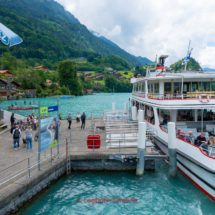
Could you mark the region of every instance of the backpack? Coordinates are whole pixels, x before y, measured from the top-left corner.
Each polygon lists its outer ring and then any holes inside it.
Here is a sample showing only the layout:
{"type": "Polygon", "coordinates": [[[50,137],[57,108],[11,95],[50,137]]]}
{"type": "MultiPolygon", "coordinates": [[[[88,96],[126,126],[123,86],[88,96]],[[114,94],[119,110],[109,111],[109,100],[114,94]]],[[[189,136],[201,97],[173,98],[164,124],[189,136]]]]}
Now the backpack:
{"type": "Polygon", "coordinates": [[[19,139],[20,135],[20,133],[18,129],[15,129],[13,137],[15,138],[13,139],[19,139]]]}

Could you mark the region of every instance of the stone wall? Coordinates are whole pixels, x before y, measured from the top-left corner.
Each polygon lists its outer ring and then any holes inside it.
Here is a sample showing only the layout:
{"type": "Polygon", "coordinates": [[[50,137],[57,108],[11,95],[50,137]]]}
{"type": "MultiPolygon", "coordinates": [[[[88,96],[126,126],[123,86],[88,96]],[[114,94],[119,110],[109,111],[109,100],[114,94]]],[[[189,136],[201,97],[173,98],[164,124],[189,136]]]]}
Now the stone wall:
{"type": "Polygon", "coordinates": [[[30,179],[26,175],[26,178],[22,178],[16,181],[12,184],[5,188],[0,191],[1,192],[0,199],[0,214],[2,215],[10,213],[14,213],[25,203],[40,192],[41,191],[49,186],[51,182],[55,181],[56,180],[62,175],[66,172],[66,159],[64,158],[65,159],[60,159],[54,164],[40,171],[36,171],[34,175],[33,173],[30,179]]]}
{"type": "MultiPolygon", "coordinates": [[[[116,160],[104,159],[91,159],[89,160],[71,160],[71,169],[74,171],[88,171],[86,170],[95,171],[127,171],[136,170],[136,162],[131,161],[124,163],[120,161],[116,160]]],[[[145,170],[152,171],[156,170],[155,169],[155,160],[146,160],[145,163],[145,170]]]]}
{"type": "MultiPolygon", "coordinates": [[[[27,202],[35,196],[41,191],[49,187],[52,182],[55,181],[66,172],[66,158],[60,158],[55,162],[51,165],[44,167],[39,171],[36,170],[32,173],[30,178],[26,176],[16,181],[12,184],[1,190],[0,201],[0,214],[2,215],[10,213],[17,213],[18,209],[23,206],[23,204],[27,202]]],[[[91,155],[81,155],[71,156],[71,170],[74,171],[136,171],[136,162],[132,160],[124,163],[120,161],[116,160],[109,159],[109,155],[91,155]]],[[[155,169],[155,160],[145,160],[145,170],[152,171],[155,169]]]]}

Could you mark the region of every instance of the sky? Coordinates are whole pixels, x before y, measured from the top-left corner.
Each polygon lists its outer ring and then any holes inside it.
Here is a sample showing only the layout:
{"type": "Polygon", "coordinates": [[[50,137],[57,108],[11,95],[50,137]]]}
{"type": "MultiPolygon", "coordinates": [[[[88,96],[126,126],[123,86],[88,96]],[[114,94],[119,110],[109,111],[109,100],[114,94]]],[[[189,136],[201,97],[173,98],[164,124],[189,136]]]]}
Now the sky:
{"type": "Polygon", "coordinates": [[[156,55],[170,55],[166,62],[168,66],[173,63],[186,56],[188,48],[189,40],[191,40],[191,48],[193,48],[191,56],[195,58],[200,64],[202,68],[207,67],[215,69],[215,15],[214,11],[215,5],[215,0],[176,0],[178,1],[168,0],[157,1],[153,0],[69,0],[54,0],[64,6],[66,10],[72,13],[82,24],[106,37],[132,55],[146,57],[154,62],[156,55]]]}

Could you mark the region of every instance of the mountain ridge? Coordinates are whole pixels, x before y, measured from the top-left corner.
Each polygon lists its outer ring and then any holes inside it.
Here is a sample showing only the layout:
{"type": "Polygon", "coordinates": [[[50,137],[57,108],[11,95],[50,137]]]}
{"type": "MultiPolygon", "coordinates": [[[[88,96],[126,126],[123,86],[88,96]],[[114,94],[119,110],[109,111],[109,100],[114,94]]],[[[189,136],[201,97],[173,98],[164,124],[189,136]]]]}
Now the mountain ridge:
{"type": "MultiPolygon", "coordinates": [[[[90,29],[88,30],[95,36],[99,38],[112,45],[121,49],[119,46],[110,40],[103,36],[99,33],[90,29]]],[[[152,62],[152,61],[145,57],[140,57],[142,56],[135,57],[137,56],[133,55],[139,62],[140,60],[141,65],[143,65],[143,67],[146,63],[151,64],[152,62]]],[[[123,49],[122,49],[122,50],[126,51],[123,49]]]]}
{"type": "Polygon", "coordinates": [[[33,0],[30,1],[26,0],[21,0],[5,1],[1,0],[0,15],[0,21],[5,25],[15,32],[23,39],[23,43],[13,47],[10,49],[0,44],[0,52],[9,52],[20,60],[20,58],[29,59],[29,58],[52,62],[48,65],[44,62],[47,66],[53,65],[62,60],[76,57],[86,57],[93,53],[96,57],[100,54],[101,56],[116,55],[126,60],[134,66],[141,65],[141,62],[132,55],[128,53],[119,47],[113,45],[101,38],[95,36],[71,14],[67,11],[65,11],[64,7],[58,3],[52,0],[39,0],[41,1],[33,0]]]}
{"type": "Polygon", "coordinates": [[[210,68],[206,67],[201,70],[205,71],[208,71],[215,72],[215,69],[210,68]]]}
{"type": "Polygon", "coordinates": [[[152,61],[145,57],[137,56],[139,57],[135,57],[144,65],[147,64],[151,64],[152,62],[152,61]]]}

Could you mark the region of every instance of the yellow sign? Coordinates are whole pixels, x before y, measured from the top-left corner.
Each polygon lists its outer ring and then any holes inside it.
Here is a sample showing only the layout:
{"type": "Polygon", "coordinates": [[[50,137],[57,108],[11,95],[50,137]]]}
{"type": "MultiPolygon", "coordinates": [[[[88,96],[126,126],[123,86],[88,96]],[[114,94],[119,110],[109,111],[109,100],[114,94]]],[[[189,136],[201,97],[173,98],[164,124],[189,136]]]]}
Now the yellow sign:
{"type": "Polygon", "coordinates": [[[42,107],[44,108],[40,108],[40,113],[43,114],[48,113],[48,107],[42,107]]]}
{"type": "Polygon", "coordinates": [[[57,140],[54,140],[50,146],[47,148],[50,148],[57,145],[58,144],[57,140]]]}

